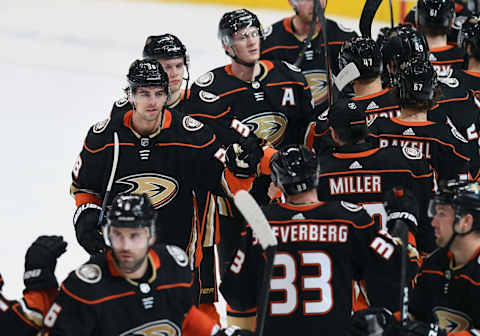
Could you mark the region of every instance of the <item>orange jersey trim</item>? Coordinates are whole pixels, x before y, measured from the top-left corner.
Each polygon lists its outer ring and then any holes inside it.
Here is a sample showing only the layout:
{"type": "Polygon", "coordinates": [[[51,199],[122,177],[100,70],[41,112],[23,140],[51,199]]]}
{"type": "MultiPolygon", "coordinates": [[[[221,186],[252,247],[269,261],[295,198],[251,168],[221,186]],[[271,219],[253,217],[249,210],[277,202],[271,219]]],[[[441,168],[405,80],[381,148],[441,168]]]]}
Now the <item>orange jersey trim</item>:
{"type": "Polygon", "coordinates": [[[18,309],[20,305],[21,304],[17,303],[12,306],[12,310],[16,313],[16,315],[20,318],[27,324],[36,330],[38,330],[41,328],[24,316],[18,309]]]}
{"type": "Polygon", "coordinates": [[[44,315],[47,313],[50,307],[54,300],[54,299],[58,292],[58,288],[51,288],[47,290],[37,291],[38,290],[33,291],[29,291],[24,294],[24,300],[29,308],[32,308],[39,311],[44,315]]]}
{"type": "Polygon", "coordinates": [[[392,105],[394,106],[389,106],[376,109],[366,110],[365,112],[366,114],[374,112],[378,112],[386,110],[391,110],[398,109],[396,110],[400,109],[400,106],[398,105],[392,105]]]}
{"type": "Polygon", "coordinates": [[[216,137],[214,134],[210,141],[202,145],[196,145],[180,143],[166,143],[156,144],[156,146],[164,147],[169,146],[179,146],[192,148],[199,149],[207,147],[216,141],[216,137]]]}
{"type": "Polygon", "coordinates": [[[230,112],[231,108],[232,107],[228,107],[226,110],[218,115],[215,116],[198,113],[196,114],[189,114],[189,116],[193,117],[197,116],[207,118],[213,119],[217,119],[222,117],[228,113],[230,112]]]}
{"type": "Polygon", "coordinates": [[[234,93],[244,91],[248,89],[246,87],[242,87],[240,88],[239,88],[229,91],[226,92],[218,95],[219,98],[220,96],[220,98],[234,93]]]}
{"type": "Polygon", "coordinates": [[[464,101],[469,99],[470,95],[467,91],[467,95],[465,97],[457,98],[453,98],[442,100],[437,101],[437,103],[443,103],[455,101],[464,101]]]}
{"type": "Polygon", "coordinates": [[[242,178],[236,177],[228,168],[224,170],[224,177],[227,184],[227,187],[230,192],[230,193],[235,194],[240,190],[244,190],[248,191],[250,190],[252,185],[255,178],[255,176],[253,176],[246,178],[242,178]]]}
{"type": "Polygon", "coordinates": [[[215,325],[214,321],[206,314],[194,306],[192,306],[186,315],[182,325],[182,334],[186,336],[211,336],[213,329],[215,325]]]}
{"type": "Polygon", "coordinates": [[[377,97],[382,95],[391,90],[388,88],[387,88],[380,91],[379,92],[364,96],[356,97],[352,98],[352,100],[356,101],[369,99],[377,97]]]}
{"type": "MultiPolygon", "coordinates": [[[[84,148],[89,152],[93,154],[95,154],[104,150],[109,147],[115,146],[114,145],[114,143],[110,143],[98,149],[90,149],[84,142],[84,148]]],[[[136,146],[132,143],[124,143],[120,142],[119,145],[122,146],[136,146]]]]}
{"type": "Polygon", "coordinates": [[[272,83],[268,83],[267,86],[269,87],[274,86],[285,85],[289,85],[289,84],[293,85],[297,85],[304,86],[305,84],[306,83],[295,81],[286,81],[284,82],[272,83]]]}
{"type": "Polygon", "coordinates": [[[291,46],[281,45],[279,46],[275,46],[264,50],[260,53],[263,55],[277,49],[299,49],[299,46],[291,46]]]}
{"type": "Polygon", "coordinates": [[[374,154],[378,151],[380,150],[380,148],[376,148],[367,151],[355,153],[333,153],[333,156],[337,158],[358,158],[370,156],[374,154]]]}
{"type": "MultiPolygon", "coordinates": [[[[330,220],[322,219],[306,219],[304,220],[269,220],[269,223],[274,224],[286,224],[299,222],[314,223],[337,223],[339,222],[352,225],[355,228],[360,229],[364,229],[372,226],[376,224],[373,220],[369,223],[367,225],[361,226],[357,225],[352,221],[344,219],[328,219],[330,220]]],[[[278,204],[283,207],[284,207],[284,204],[278,204]]]]}
{"type": "Polygon", "coordinates": [[[462,71],[472,76],[476,77],[480,77],[480,72],[476,72],[468,70],[464,70],[462,71]]]}
{"type": "Polygon", "coordinates": [[[461,274],[455,277],[456,278],[462,278],[468,281],[474,285],[476,286],[480,286],[480,282],[475,281],[469,277],[463,274],[461,274]]]}
{"type": "Polygon", "coordinates": [[[447,45],[442,47],[432,48],[431,47],[430,52],[434,53],[435,52],[441,52],[452,49],[453,48],[455,47],[451,45],[447,45]]]}
{"type": "Polygon", "coordinates": [[[128,296],[135,295],[135,291],[130,291],[118,294],[105,297],[100,299],[94,300],[87,300],[80,297],[74,294],[67,289],[63,283],[60,288],[68,295],[74,299],[85,304],[92,305],[98,304],[104,302],[120,298],[128,296]]]}
{"type": "Polygon", "coordinates": [[[88,193],[78,193],[74,195],[75,201],[77,207],[83,204],[91,203],[101,206],[101,202],[99,198],[96,196],[92,194],[88,193]]]}
{"type": "Polygon", "coordinates": [[[392,120],[392,121],[398,124],[405,126],[426,126],[435,124],[435,122],[429,121],[407,121],[401,120],[396,117],[390,119],[392,120]]]}
{"type": "Polygon", "coordinates": [[[453,60],[439,61],[431,61],[432,64],[444,64],[457,63],[464,62],[464,60],[462,59],[451,59],[453,60]]]}
{"type": "Polygon", "coordinates": [[[307,211],[323,205],[325,204],[325,202],[319,201],[314,204],[310,205],[296,205],[288,203],[281,203],[280,206],[287,209],[299,211],[307,211]]]}

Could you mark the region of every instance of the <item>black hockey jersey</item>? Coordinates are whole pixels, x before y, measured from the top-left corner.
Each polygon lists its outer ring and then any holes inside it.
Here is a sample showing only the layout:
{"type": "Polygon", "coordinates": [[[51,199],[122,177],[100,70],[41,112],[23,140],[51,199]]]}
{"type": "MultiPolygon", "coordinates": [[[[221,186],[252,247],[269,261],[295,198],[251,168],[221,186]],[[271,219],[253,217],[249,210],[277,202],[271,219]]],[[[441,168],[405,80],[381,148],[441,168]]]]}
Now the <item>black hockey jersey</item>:
{"type": "MultiPolygon", "coordinates": [[[[217,68],[199,77],[193,84],[191,88],[191,95],[186,110],[198,112],[188,114],[209,126],[215,132],[221,144],[226,145],[236,142],[243,136],[255,135],[259,138],[264,139],[275,147],[291,144],[302,143],[307,126],[313,115],[313,110],[311,93],[304,77],[298,68],[284,62],[276,61],[260,61],[261,72],[253,82],[248,83],[237,78],[232,74],[230,65],[217,68]]],[[[252,192],[259,203],[267,204],[268,200],[266,193],[270,178],[262,177],[255,181],[252,192]]]]}
{"type": "MultiPolygon", "coordinates": [[[[372,286],[385,289],[382,295],[371,297],[372,303],[380,306],[385,304],[385,293],[392,289],[397,294],[401,255],[400,248],[386,232],[378,231],[379,227],[361,206],[343,202],[322,202],[306,205],[273,204],[262,208],[278,240],[271,283],[271,287],[264,330],[265,335],[292,335],[298,332],[300,325],[303,335],[317,335],[320,329],[325,335],[346,335],[349,329],[352,304],[352,279],[367,279],[372,286]]],[[[257,291],[262,280],[264,260],[260,246],[248,230],[243,247],[239,248],[227,274],[224,278],[220,289],[230,307],[237,311],[247,311],[256,307],[258,295],[257,291]]],[[[413,267],[410,271],[412,278],[418,268],[413,267]]]]}
{"type": "Polygon", "coordinates": [[[469,331],[469,329],[480,329],[480,306],[477,301],[480,296],[480,249],[476,251],[468,263],[462,267],[455,267],[454,261],[450,252],[442,248],[424,260],[422,267],[415,280],[415,285],[410,297],[409,311],[419,320],[431,323],[437,323],[439,327],[449,332],[469,331]]]}
{"type": "MultiPolygon", "coordinates": [[[[266,39],[262,41],[261,48],[261,57],[270,60],[276,59],[285,61],[291,64],[295,63],[299,53],[304,45],[304,41],[296,35],[293,26],[293,17],[289,17],[275,23],[266,29],[266,39]]],[[[327,68],[325,61],[323,34],[320,32],[313,36],[310,44],[304,54],[303,60],[300,67],[307,80],[311,90],[315,105],[319,107],[319,111],[324,111],[327,106],[328,93],[327,68]]],[[[333,20],[327,19],[326,23],[327,27],[328,51],[332,70],[334,75],[338,74],[339,70],[338,63],[338,55],[343,44],[347,40],[358,35],[353,29],[345,28],[333,20]]]]}
{"type": "Polygon", "coordinates": [[[71,173],[73,181],[71,191],[76,200],[77,206],[88,202],[101,204],[110,174],[113,160],[113,136],[115,131],[119,138],[119,158],[113,185],[107,205],[118,193],[146,193],[159,214],[157,222],[158,241],[177,245],[186,250],[192,267],[198,265],[202,234],[199,219],[199,210],[194,201],[193,191],[198,188],[211,191],[216,194],[224,194],[222,186],[228,190],[231,182],[237,188],[249,189],[249,185],[242,185],[250,179],[237,179],[228,169],[224,171],[223,159],[224,151],[216,141],[216,137],[199,122],[192,118],[181,113],[165,110],[161,127],[155,133],[148,136],[141,136],[130,127],[133,110],[122,116],[115,114],[112,118],[96,124],[89,130],[82,150],[71,173]]]}
{"type": "Polygon", "coordinates": [[[440,77],[448,75],[448,72],[452,69],[462,69],[464,61],[464,50],[456,45],[452,45],[448,45],[443,47],[435,48],[430,48],[430,54],[429,59],[434,67],[437,73],[440,77]]]}
{"type": "Polygon", "coordinates": [[[370,126],[370,140],[375,140],[380,148],[391,146],[411,147],[422,153],[423,155],[431,165],[434,171],[437,180],[464,179],[469,179],[469,163],[470,159],[466,153],[469,153],[465,146],[467,142],[455,128],[441,123],[436,123],[431,121],[421,122],[411,122],[405,121],[395,118],[390,119],[382,118],[376,118],[370,126]]]}
{"type": "Polygon", "coordinates": [[[386,88],[379,92],[367,96],[353,97],[352,99],[356,102],[362,103],[365,109],[367,120],[367,124],[370,124],[376,117],[380,117],[389,118],[398,117],[400,113],[400,107],[397,100],[393,95],[390,88],[386,88]]]}
{"type": "Polygon", "coordinates": [[[150,251],[148,255],[149,269],[144,277],[135,281],[122,277],[115,264],[111,249],[107,254],[94,257],[71,273],[61,285],[61,289],[44,320],[44,325],[50,329],[49,336],[64,335],[74,336],[103,335],[152,335],[156,334],[178,336],[184,334],[210,336],[214,323],[206,318],[192,322],[190,316],[199,312],[193,306],[192,283],[192,275],[185,252],[176,246],[157,244],[150,251]],[[198,332],[202,329],[209,332],[187,333],[187,323],[196,323],[198,332]]]}
{"type": "Polygon", "coordinates": [[[453,72],[452,77],[456,78],[460,81],[460,85],[471,90],[478,95],[479,92],[480,94],[480,73],[478,72],[471,71],[467,70],[458,70],[453,72]]]}
{"type": "Polygon", "coordinates": [[[364,143],[351,146],[343,146],[336,148],[334,153],[328,156],[320,157],[320,174],[318,190],[319,199],[327,201],[342,200],[363,205],[372,218],[376,220],[381,227],[386,230],[386,222],[387,216],[383,206],[384,194],[396,186],[402,186],[412,191],[417,198],[421,212],[418,224],[417,244],[419,251],[430,252],[435,249],[435,243],[433,239],[433,231],[427,216],[428,203],[433,189],[433,174],[431,168],[421,153],[410,148],[397,148],[393,147],[377,148],[368,143],[364,143]]]}

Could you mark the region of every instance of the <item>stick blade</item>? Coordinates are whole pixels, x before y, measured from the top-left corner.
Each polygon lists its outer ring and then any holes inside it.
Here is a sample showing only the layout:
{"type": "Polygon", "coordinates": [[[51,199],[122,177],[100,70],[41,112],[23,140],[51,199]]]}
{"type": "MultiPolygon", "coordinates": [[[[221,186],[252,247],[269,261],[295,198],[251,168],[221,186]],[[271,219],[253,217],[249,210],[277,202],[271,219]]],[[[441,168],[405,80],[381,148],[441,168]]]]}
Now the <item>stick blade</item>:
{"type": "Polygon", "coordinates": [[[366,0],[361,14],[359,25],[359,29],[361,33],[362,37],[367,37],[371,38],[371,27],[375,16],[382,1],[383,0],[366,0]]]}
{"type": "Polygon", "coordinates": [[[250,225],[261,245],[263,250],[267,250],[268,247],[275,246],[277,245],[277,240],[263,212],[253,197],[245,190],[239,190],[234,197],[234,203],[245,219],[250,225]]]}

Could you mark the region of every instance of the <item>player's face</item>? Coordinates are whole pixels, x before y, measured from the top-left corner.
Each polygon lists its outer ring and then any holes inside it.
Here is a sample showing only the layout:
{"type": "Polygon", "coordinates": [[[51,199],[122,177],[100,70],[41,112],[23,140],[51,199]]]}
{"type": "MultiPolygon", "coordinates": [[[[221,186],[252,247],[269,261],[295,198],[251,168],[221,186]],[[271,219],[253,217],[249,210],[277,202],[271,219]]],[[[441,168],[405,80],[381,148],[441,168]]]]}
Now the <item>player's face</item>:
{"type": "Polygon", "coordinates": [[[162,66],[163,70],[167,73],[169,79],[169,83],[170,89],[172,94],[174,94],[180,90],[183,82],[184,74],[185,70],[184,65],[184,60],[183,56],[178,58],[168,59],[160,59],[158,60],[162,66]]]}
{"type": "Polygon", "coordinates": [[[167,100],[167,93],[162,90],[164,89],[157,87],[141,87],[137,88],[134,94],[135,102],[135,112],[139,118],[146,122],[158,121],[161,117],[163,108],[167,100]]]}
{"type": "Polygon", "coordinates": [[[435,234],[436,244],[440,247],[445,247],[453,234],[453,225],[455,218],[455,211],[451,205],[443,204],[436,204],[435,207],[435,215],[432,220],[432,225],[435,230],[435,234]]]}
{"type": "MultiPolygon", "coordinates": [[[[292,7],[296,8],[297,14],[297,15],[303,23],[310,23],[312,22],[314,6],[314,1],[312,0],[292,0],[291,3],[292,7]]],[[[321,4],[324,9],[325,7],[325,0],[321,0],[321,4]]]]}
{"type": "Polygon", "coordinates": [[[234,51],[236,56],[241,60],[247,63],[253,63],[260,59],[260,33],[257,27],[248,27],[238,31],[234,33],[232,37],[233,43],[232,47],[234,51]]]}
{"type": "Polygon", "coordinates": [[[115,258],[117,265],[121,271],[127,274],[132,273],[139,269],[146,260],[149,247],[149,234],[147,228],[127,228],[111,227],[110,229],[109,236],[115,258]]]}

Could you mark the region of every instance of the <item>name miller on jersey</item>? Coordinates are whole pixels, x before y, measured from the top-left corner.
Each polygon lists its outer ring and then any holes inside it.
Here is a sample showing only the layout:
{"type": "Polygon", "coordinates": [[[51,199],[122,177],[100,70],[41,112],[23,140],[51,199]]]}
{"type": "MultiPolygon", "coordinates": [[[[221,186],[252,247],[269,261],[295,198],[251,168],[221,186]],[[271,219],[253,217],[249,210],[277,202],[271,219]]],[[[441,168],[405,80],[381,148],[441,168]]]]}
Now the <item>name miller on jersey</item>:
{"type": "Polygon", "coordinates": [[[390,146],[395,146],[406,147],[415,149],[423,154],[423,155],[426,159],[430,159],[432,158],[430,148],[430,142],[426,141],[418,141],[393,139],[389,140],[389,139],[388,139],[383,138],[379,139],[379,147],[382,148],[390,146]]]}
{"type": "Polygon", "coordinates": [[[329,178],[329,186],[331,195],[349,194],[358,193],[382,193],[382,179],[381,175],[363,175],[361,176],[347,176],[333,177],[329,178]]]}

